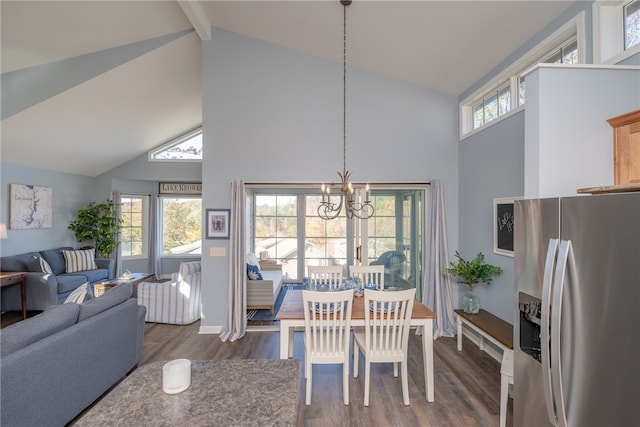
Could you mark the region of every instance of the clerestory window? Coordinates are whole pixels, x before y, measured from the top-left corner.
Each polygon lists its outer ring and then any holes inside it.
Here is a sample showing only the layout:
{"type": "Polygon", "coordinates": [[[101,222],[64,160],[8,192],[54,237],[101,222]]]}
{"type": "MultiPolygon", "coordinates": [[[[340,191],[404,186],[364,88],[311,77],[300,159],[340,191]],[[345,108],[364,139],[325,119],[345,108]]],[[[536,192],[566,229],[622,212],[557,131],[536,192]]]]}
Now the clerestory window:
{"type": "Polygon", "coordinates": [[[511,114],[524,105],[526,100],[526,85],[523,73],[535,64],[542,63],[576,64],[583,62],[584,30],[584,13],[581,13],[541,43],[510,66],[503,72],[495,78],[488,82],[480,89],[460,103],[460,133],[462,138],[511,114]]]}
{"type": "Polygon", "coordinates": [[[619,0],[617,1],[595,2],[593,7],[594,11],[594,63],[617,64],[630,57],[640,52],[640,0],[619,0]]]}
{"type": "Polygon", "coordinates": [[[203,141],[202,128],[200,127],[178,137],[149,152],[148,157],[149,161],[202,161],[202,149],[203,141]]]}

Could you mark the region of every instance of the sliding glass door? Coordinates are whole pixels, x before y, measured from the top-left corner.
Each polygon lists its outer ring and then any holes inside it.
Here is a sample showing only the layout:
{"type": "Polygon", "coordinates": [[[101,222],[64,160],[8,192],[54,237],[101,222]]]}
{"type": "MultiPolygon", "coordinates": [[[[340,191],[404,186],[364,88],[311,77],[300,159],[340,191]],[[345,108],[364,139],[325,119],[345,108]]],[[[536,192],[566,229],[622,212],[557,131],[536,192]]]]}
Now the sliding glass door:
{"type": "Polygon", "coordinates": [[[416,287],[420,293],[422,276],[423,229],[425,186],[379,186],[371,185],[370,197],[375,209],[374,217],[366,220],[347,219],[344,213],[332,220],[324,220],[318,217],[317,211],[321,198],[317,188],[288,188],[284,189],[250,188],[248,194],[249,230],[248,247],[258,255],[266,256],[282,265],[285,276],[291,281],[297,281],[306,276],[308,265],[343,265],[347,274],[347,266],[357,264],[380,264],[385,266],[385,286],[393,286],[402,289],[416,287]]]}

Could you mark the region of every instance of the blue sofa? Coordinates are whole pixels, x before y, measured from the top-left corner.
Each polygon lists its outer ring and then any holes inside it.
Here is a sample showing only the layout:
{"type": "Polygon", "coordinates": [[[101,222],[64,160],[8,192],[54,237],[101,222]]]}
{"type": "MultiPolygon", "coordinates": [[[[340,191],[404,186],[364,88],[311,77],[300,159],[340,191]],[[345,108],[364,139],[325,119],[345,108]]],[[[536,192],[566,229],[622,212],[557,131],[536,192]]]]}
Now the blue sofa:
{"type": "Polygon", "coordinates": [[[140,362],[144,336],[144,321],[146,310],[132,296],[132,284],[120,284],[98,297],[80,304],[68,303],[51,306],[41,314],[9,326],[0,330],[0,426],[63,426],[73,420],[86,408],[125,377],[140,362]]]}
{"type": "MultiPolygon", "coordinates": [[[[0,270],[4,272],[25,272],[26,276],[27,296],[27,310],[45,310],[49,305],[61,304],[77,288],[87,282],[91,284],[105,280],[109,280],[115,278],[115,260],[96,258],[97,269],[70,273],[66,273],[66,265],[62,250],[75,250],[71,247],[61,247],[53,249],[8,256],[0,258],[0,270]],[[42,257],[50,266],[53,274],[47,274],[40,271],[33,271],[32,262],[33,257],[42,257]]],[[[2,311],[21,310],[21,300],[19,286],[2,287],[1,306],[2,311]]]]}

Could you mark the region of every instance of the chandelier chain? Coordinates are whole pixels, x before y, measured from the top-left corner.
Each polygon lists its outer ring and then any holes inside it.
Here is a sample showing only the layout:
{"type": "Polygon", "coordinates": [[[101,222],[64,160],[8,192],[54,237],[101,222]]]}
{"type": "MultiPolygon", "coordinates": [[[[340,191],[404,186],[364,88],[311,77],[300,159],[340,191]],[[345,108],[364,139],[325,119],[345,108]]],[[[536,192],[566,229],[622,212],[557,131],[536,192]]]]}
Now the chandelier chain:
{"type": "Polygon", "coordinates": [[[344,4],[343,7],[343,172],[347,171],[346,170],[346,111],[347,107],[346,94],[346,82],[347,66],[346,68],[347,60],[347,27],[346,14],[347,4],[344,4]]]}
{"type": "Polygon", "coordinates": [[[321,189],[322,195],[322,199],[318,208],[318,216],[325,220],[336,219],[345,207],[345,216],[350,219],[356,217],[362,219],[367,219],[373,216],[374,212],[374,208],[369,199],[369,186],[367,183],[364,195],[364,201],[357,200],[363,196],[354,192],[354,187],[350,181],[351,172],[347,171],[346,164],[347,151],[346,147],[347,135],[346,127],[347,91],[346,87],[347,69],[347,30],[346,7],[353,1],[349,0],[340,0],[343,7],[343,171],[338,173],[341,182],[338,191],[339,200],[337,204],[332,200],[331,189],[334,185],[333,183],[326,186],[323,184],[321,189]]]}

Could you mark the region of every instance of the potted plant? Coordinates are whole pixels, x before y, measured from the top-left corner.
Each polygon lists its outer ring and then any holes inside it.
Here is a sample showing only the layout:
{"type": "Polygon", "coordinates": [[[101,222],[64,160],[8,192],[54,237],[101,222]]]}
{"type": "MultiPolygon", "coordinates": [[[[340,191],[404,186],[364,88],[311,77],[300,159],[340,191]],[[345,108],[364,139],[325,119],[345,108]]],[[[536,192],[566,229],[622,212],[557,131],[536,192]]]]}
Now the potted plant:
{"type": "Polygon", "coordinates": [[[68,229],[72,230],[75,234],[76,239],[79,243],[86,242],[90,242],[94,245],[89,247],[94,247],[96,251],[96,255],[105,258],[109,258],[114,248],[120,243],[117,238],[121,227],[122,221],[117,215],[115,202],[110,199],[102,203],[91,202],[79,209],[77,219],[69,224],[68,229]]]}
{"type": "Polygon", "coordinates": [[[477,283],[482,282],[487,284],[491,284],[493,276],[501,275],[503,271],[500,267],[485,263],[483,254],[479,251],[473,260],[469,261],[465,260],[457,250],[455,254],[457,262],[450,261],[450,267],[445,269],[450,274],[459,278],[458,283],[462,283],[468,287],[468,291],[463,297],[463,308],[465,313],[478,314],[480,307],[480,302],[478,296],[473,293],[473,286],[477,283]]]}

